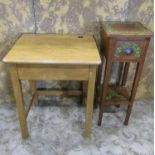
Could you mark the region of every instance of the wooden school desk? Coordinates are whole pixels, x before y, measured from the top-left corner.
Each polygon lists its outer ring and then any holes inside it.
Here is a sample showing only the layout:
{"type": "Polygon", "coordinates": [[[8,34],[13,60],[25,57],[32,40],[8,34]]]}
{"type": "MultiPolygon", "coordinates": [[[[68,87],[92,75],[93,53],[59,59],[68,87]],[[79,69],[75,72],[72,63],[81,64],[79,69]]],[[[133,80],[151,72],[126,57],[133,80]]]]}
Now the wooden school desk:
{"type": "Polygon", "coordinates": [[[89,137],[91,133],[91,124],[93,107],[94,93],[95,80],[96,76],[96,71],[98,66],[101,62],[99,54],[94,40],[92,36],[88,35],[83,36],[73,35],[65,35],[43,34],[23,34],[17,41],[8,54],[4,57],[3,61],[9,65],[11,76],[18,112],[21,131],[22,138],[28,137],[28,132],[26,120],[29,111],[33,103],[38,95],[61,95],[65,94],[72,95],[77,95],[81,93],[78,91],[46,91],[36,89],[36,80],[76,80],[88,82],[87,90],[86,111],[85,129],[84,133],[85,137],[89,137]],[[21,86],[21,80],[29,80],[33,94],[32,99],[29,104],[23,104],[23,96],[21,86]]]}

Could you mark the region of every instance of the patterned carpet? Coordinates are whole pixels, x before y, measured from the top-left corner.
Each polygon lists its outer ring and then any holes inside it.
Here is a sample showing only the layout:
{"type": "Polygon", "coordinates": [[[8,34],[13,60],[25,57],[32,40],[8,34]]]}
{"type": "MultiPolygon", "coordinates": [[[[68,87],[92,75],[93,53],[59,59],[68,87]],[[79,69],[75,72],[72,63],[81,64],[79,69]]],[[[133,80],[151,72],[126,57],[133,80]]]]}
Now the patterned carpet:
{"type": "Polygon", "coordinates": [[[104,118],[102,127],[97,126],[98,113],[98,109],[94,109],[93,120],[93,131],[91,139],[84,139],[82,135],[84,129],[85,115],[85,108],[80,106],[75,103],[71,105],[61,106],[54,104],[50,106],[34,106],[30,112],[28,118],[28,126],[30,135],[27,140],[22,140],[20,136],[19,131],[18,119],[15,106],[12,104],[0,104],[0,155],[153,155],[154,151],[153,144],[153,133],[154,135],[153,126],[154,122],[153,117],[154,110],[153,99],[146,100],[136,101],[134,106],[129,125],[124,127],[123,122],[125,114],[125,107],[118,108],[114,108],[110,110],[111,112],[104,113],[104,118]]]}

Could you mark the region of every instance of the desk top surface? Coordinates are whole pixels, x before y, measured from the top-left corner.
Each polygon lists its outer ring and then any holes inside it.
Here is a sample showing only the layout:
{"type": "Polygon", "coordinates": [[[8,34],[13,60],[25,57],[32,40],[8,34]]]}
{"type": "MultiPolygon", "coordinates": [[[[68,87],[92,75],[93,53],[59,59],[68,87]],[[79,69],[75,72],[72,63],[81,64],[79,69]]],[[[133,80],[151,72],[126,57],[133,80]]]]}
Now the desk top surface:
{"type": "Polygon", "coordinates": [[[96,44],[92,36],[90,35],[79,36],[77,35],[66,35],[46,34],[23,34],[16,42],[12,48],[6,56],[4,57],[3,61],[9,63],[30,64],[85,64],[96,65],[101,63],[101,62],[98,50],[96,46],[96,44]]]}

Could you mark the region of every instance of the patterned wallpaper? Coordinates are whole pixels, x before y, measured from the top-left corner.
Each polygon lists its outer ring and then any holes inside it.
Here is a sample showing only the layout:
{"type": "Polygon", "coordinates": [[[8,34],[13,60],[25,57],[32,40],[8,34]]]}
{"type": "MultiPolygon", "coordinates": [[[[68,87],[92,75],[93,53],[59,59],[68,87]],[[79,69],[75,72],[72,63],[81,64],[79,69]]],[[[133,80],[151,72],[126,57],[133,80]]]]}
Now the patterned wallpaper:
{"type": "Polygon", "coordinates": [[[86,1],[80,0],[52,0],[54,1],[46,0],[42,0],[38,1],[35,1],[36,15],[37,28],[37,32],[42,32],[63,33],[81,33],[88,32],[89,28],[95,23],[102,20],[116,20],[125,19],[126,12],[128,4],[128,0],[118,0],[117,3],[113,0],[84,0],[86,1]]]}
{"type": "MultiPolygon", "coordinates": [[[[34,21],[32,7],[32,1],[30,0],[23,1],[21,0],[0,0],[0,53],[1,51],[0,56],[1,58],[9,49],[15,41],[22,31],[23,32],[33,32],[34,28],[34,21]]],[[[11,84],[10,79],[6,65],[4,65],[1,61],[0,63],[0,102],[8,102],[13,99],[12,85],[11,84]]]]}
{"type": "MultiPolygon", "coordinates": [[[[23,32],[50,33],[88,33],[95,34],[97,42],[98,48],[100,45],[100,38],[99,34],[100,30],[100,22],[104,20],[137,20],[145,24],[149,28],[153,30],[153,0],[100,0],[59,0],[25,0],[27,1],[19,0],[0,0],[0,57],[2,57],[9,49],[13,44],[19,35],[23,32]]],[[[142,78],[140,82],[139,91],[138,89],[137,97],[144,97],[153,96],[153,40],[150,45],[146,60],[142,78]]],[[[6,65],[0,62],[0,102],[8,102],[13,99],[12,87],[10,81],[6,65]]],[[[45,84],[47,86],[60,88],[68,86],[74,88],[79,88],[80,84],[76,82],[51,82],[51,81],[45,84]]],[[[24,91],[28,92],[28,82],[22,82],[25,87],[24,91]]],[[[132,68],[131,70],[129,79],[132,78],[132,68]]],[[[45,85],[41,81],[38,85],[45,85]]]]}

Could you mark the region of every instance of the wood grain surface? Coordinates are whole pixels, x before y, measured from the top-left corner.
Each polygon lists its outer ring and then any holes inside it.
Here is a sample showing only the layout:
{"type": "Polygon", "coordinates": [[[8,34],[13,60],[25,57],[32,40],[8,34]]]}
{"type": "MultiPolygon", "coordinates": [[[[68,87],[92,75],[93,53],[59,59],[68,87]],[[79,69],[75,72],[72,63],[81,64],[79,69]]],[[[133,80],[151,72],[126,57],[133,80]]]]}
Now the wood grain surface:
{"type": "Polygon", "coordinates": [[[92,36],[90,35],[81,36],[75,35],[67,35],[45,34],[23,34],[17,41],[10,51],[3,60],[4,62],[13,63],[20,63],[47,64],[98,64],[100,63],[100,59],[96,44],[92,36]]]}

